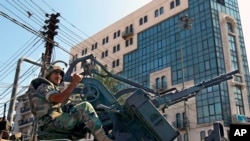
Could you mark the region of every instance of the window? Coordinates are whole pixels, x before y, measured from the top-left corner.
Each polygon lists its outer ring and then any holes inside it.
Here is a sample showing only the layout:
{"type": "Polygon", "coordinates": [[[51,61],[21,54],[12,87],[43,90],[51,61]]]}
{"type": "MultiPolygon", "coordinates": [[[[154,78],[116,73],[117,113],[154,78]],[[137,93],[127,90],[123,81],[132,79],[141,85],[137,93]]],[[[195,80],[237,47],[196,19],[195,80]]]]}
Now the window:
{"type": "Polygon", "coordinates": [[[239,68],[238,65],[238,61],[237,54],[236,45],[235,36],[229,34],[228,37],[229,46],[230,52],[231,62],[232,66],[232,70],[237,70],[239,68]]]}
{"type": "Polygon", "coordinates": [[[155,83],[156,83],[155,86],[156,90],[158,90],[167,88],[167,83],[166,76],[162,76],[161,78],[156,78],[155,83]]]}
{"type": "Polygon", "coordinates": [[[129,34],[129,27],[127,26],[125,30],[127,34],[128,32],[129,34]]]}
{"type": "Polygon", "coordinates": [[[160,7],[160,9],[155,10],[155,17],[157,17],[162,14],[164,13],[164,8],[162,7],[160,7]]]}
{"type": "Polygon", "coordinates": [[[117,59],[116,62],[116,66],[119,66],[119,59],[117,59]]]}
{"type": "Polygon", "coordinates": [[[188,133],[186,133],[183,135],[184,141],[188,141],[188,133]]]}
{"type": "Polygon", "coordinates": [[[102,41],[103,46],[105,43],[105,37],[102,41]]]}
{"type": "Polygon", "coordinates": [[[156,78],[156,88],[157,90],[160,89],[160,84],[161,86],[160,79],[158,78],[156,78]]]}
{"type": "Polygon", "coordinates": [[[129,45],[129,41],[127,39],[125,42],[125,46],[128,47],[129,45]]]}
{"type": "Polygon", "coordinates": [[[83,51],[82,49],[82,56],[86,54],[87,54],[87,49],[86,47],[83,51]]]}
{"type": "Polygon", "coordinates": [[[120,50],[120,44],[117,44],[117,46],[114,46],[113,49],[113,53],[114,53],[120,50]]]}
{"type": "Polygon", "coordinates": [[[228,32],[232,32],[233,33],[234,29],[233,31],[233,27],[232,23],[228,22],[227,21],[227,26],[228,32]]]}
{"type": "Polygon", "coordinates": [[[119,63],[119,59],[116,60],[112,62],[112,67],[114,68],[120,65],[119,63]]]}
{"type": "Polygon", "coordinates": [[[109,39],[110,38],[106,37],[106,43],[108,43],[109,39]]]}
{"type": "Polygon", "coordinates": [[[139,23],[139,25],[141,25],[147,22],[148,21],[148,17],[146,16],[142,17],[144,18],[140,18],[139,23]]]}
{"type": "Polygon", "coordinates": [[[114,69],[116,64],[114,60],[112,63],[112,66],[114,69]]]}
{"type": "Polygon", "coordinates": [[[94,48],[97,49],[97,44],[96,42],[94,48]]]}
{"type": "Polygon", "coordinates": [[[102,52],[102,58],[104,58],[105,54],[104,56],[104,52],[102,52]]]}
{"type": "Polygon", "coordinates": [[[164,13],[164,8],[162,6],[160,9],[160,15],[164,13]]]}
{"type": "Polygon", "coordinates": [[[120,35],[120,30],[118,30],[117,33],[117,37],[121,36],[120,35]]]}
{"type": "Polygon", "coordinates": [[[225,5],[225,0],[217,0],[217,2],[223,5],[225,5]]]}
{"type": "Polygon", "coordinates": [[[205,70],[209,70],[210,68],[210,62],[211,61],[207,60],[205,62],[205,70]]]}
{"type": "Polygon", "coordinates": [[[181,126],[181,115],[182,114],[178,113],[176,115],[176,128],[180,128],[181,126]]]}
{"type": "Polygon", "coordinates": [[[162,88],[167,88],[167,81],[165,76],[162,76],[161,79],[162,88]]]}
{"type": "Polygon", "coordinates": [[[241,87],[237,86],[234,86],[234,92],[236,104],[236,109],[238,114],[241,115],[245,115],[244,110],[243,100],[242,95],[241,87]]]}
{"type": "Polygon", "coordinates": [[[170,9],[173,9],[175,6],[175,4],[173,0],[170,4],[170,9]]]}
{"type": "Polygon", "coordinates": [[[85,48],[85,54],[87,54],[87,48],[85,48]]]}
{"type": "Polygon", "coordinates": [[[186,127],[187,125],[187,120],[185,112],[183,112],[182,115],[183,120],[182,118],[183,123],[183,127],[186,127]]]}
{"type": "MultiPolygon", "coordinates": [[[[133,44],[133,38],[129,38],[131,39],[127,39],[125,42],[125,47],[129,47],[128,46],[133,44]]],[[[119,46],[119,48],[120,48],[120,47],[119,46]]]]}
{"type": "Polygon", "coordinates": [[[133,43],[133,38],[130,38],[130,45],[134,44],[133,43]]]}
{"type": "MultiPolygon", "coordinates": [[[[92,45],[91,51],[92,50],[97,49],[97,43],[93,44],[92,45]]],[[[105,41],[103,39],[103,44],[105,44],[105,41]]]]}
{"type": "Polygon", "coordinates": [[[108,55],[108,50],[106,50],[105,53],[105,57],[109,56],[108,55]]]}
{"type": "Polygon", "coordinates": [[[144,22],[145,24],[148,20],[147,16],[144,16],[144,22]]]}
{"type": "Polygon", "coordinates": [[[180,0],[176,0],[176,6],[179,6],[180,4],[180,0]]]}
{"type": "Polygon", "coordinates": [[[119,51],[120,49],[120,45],[119,43],[116,47],[116,50],[119,51]]]}
{"type": "Polygon", "coordinates": [[[84,49],[83,51],[82,49],[82,55],[86,54],[85,53],[84,49]]]}
{"type": "Polygon", "coordinates": [[[201,131],[200,134],[200,141],[204,141],[205,140],[206,132],[205,131],[201,131]]]}
{"type": "Polygon", "coordinates": [[[215,115],[215,109],[214,104],[210,104],[209,107],[209,113],[210,117],[211,115],[215,115]]]}
{"type": "Polygon", "coordinates": [[[139,25],[142,25],[143,24],[143,20],[144,19],[140,18],[139,23],[139,25]]]}
{"type": "Polygon", "coordinates": [[[159,10],[157,10],[159,9],[155,10],[155,17],[158,17],[159,15],[159,10]]]}
{"type": "Polygon", "coordinates": [[[108,36],[104,38],[103,37],[102,43],[103,45],[109,42],[109,37],[108,36]]]}
{"type": "Polygon", "coordinates": [[[129,29],[129,33],[133,33],[133,24],[130,24],[129,29]]]}
{"type": "Polygon", "coordinates": [[[108,50],[104,51],[106,52],[102,52],[102,58],[109,56],[108,55],[108,50]]]}

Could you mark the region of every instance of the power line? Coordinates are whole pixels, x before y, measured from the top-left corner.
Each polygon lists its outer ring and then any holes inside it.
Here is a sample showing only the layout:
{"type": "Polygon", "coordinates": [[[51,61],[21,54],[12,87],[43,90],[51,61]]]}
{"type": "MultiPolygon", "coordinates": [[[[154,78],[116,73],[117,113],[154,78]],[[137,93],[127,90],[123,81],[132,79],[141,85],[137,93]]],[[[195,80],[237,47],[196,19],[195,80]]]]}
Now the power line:
{"type": "MultiPolygon", "coordinates": [[[[77,46],[71,49],[74,49],[80,52],[85,48],[91,49],[91,44],[94,44],[89,42],[91,39],[95,44],[95,42],[99,44],[101,46],[97,48],[99,49],[93,51],[96,55],[101,56],[101,53],[109,49],[108,48],[107,46],[102,46],[100,42],[99,43],[95,40],[93,38],[89,37],[89,39],[84,43],[82,42],[77,46]],[[89,43],[89,45],[85,45],[85,43],[89,43]]],[[[70,35],[74,33],[76,33],[62,24],[63,29],[64,28],[66,27],[67,31],[70,32],[69,34],[65,32],[61,32],[66,34],[63,35],[63,37],[59,36],[57,38],[59,39],[67,45],[72,47],[73,44],[77,43],[78,40],[72,36],[70,35]],[[67,38],[67,42],[66,40],[67,38]]],[[[110,64],[113,60],[111,59],[116,59],[121,57],[116,55],[117,54],[111,54],[113,55],[109,57],[101,58],[101,59],[108,64],[109,64],[108,66],[112,65],[110,64]]],[[[39,11],[39,10],[45,13],[45,10],[44,10],[34,2],[31,2],[37,7],[40,9],[35,11],[39,11]]],[[[82,33],[87,36],[87,34],[83,32],[78,28],[72,24],[69,24],[73,27],[82,33]]],[[[61,16],[60,17],[66,21],[67,21],[66,19],[61,16]]],[[[32,32],[32,30],[30,31],[34,34],[38,34],[35,32],[32,32]]],[[[77,34],[73,34],[78,37],[77,38],[81,37],[76,35],[79,35],[77,34]]],[[[65,31],[62,29],[60,29],[60,31],[65,31]]],[[[50,7],[51,9],[55,11],[54,9],[50,7]]],[[[47,4],[46,2],[47,6],[50,6],[47,4]]],[[[70,54],[69,51],[68,53],[70,54]]],[[[73,56],[72,53],[71,55],[73,56]]],[[[40,35],[36,35],[38,36],[40,35]]],[[[119,67],[121,67],[120,65],[119,67]]],[[[112,71],[112,68],[111,69],[112,71]]]]}

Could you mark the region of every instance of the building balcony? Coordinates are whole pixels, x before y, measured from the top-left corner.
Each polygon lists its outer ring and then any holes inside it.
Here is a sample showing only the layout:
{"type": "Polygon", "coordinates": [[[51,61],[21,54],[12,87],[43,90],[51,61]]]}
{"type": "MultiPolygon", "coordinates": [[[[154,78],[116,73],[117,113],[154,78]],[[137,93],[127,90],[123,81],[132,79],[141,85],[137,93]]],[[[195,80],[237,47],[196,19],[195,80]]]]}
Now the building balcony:
{"type": "Polygon", "coordinates": [[[19,128],[21,128],[31,125],[33,123],[34,119],[33,117],[29,117],[31,118],[23,119],[18,121],[19,128]]]}
{"type": "Polygon", "coordinates": [[[174,121],[176,122],[172,122],[172,126],[180,130],[185,130],[187,126],[187,123],[185,121],[181,120],[178,122],[174,121]]]}
{"type": "Polygon", "coordinates": [[[130,37],[134,35],[134,29],[133,28],[129,28],[129,29],[122,32],[122,38],[124,39],[128,39],[126,38],[130,37]]]}
{"type": "Polygon", "coordinates": [[[152,86],[153,90],[159,93],[164,93],[168,92],[168,90],[167,86],[161,87],[163,86],[158,86],[155,84],[153,85],[152,86]]]}
{"type": "Polygon", "coordinates": [[[21,108],[20,109],[20,113],[22,114],[26,114],[24,113],[30,112],[30,107],[23,107],[21,108]]]}

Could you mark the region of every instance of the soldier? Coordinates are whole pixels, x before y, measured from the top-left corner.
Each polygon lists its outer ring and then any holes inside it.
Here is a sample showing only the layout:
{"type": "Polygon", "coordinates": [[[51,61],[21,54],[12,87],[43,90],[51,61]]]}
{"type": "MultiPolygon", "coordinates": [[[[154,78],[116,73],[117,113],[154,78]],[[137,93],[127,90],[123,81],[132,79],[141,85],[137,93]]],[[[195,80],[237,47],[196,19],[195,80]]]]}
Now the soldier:
{"type": "Polygon", "coordinates": [[[28,90],[31,107],[32,112],[35,116],[39,123],[39,127],[48,132],[52,131],[61,130],[72,130],[76,127],[80,126],[84,123],[87,128],[88,128],[98,141],[113,141],[107,137],[102,127],[101,122],[98,117],[94,109],[90,103],[86,101],[76,105],[70,109],[70,113],[62,112],[61,105],[66,102],[74,89],[77,85],[83,78],[83,76],[78,74],[73,74],[72,81],[67,88],[60,92],[58,86],[63,80],[64,72],[61,67],[54,65],[47,69],[46,79],[40,78],[35,79],[31,82],[31,86],[28,90]]]}

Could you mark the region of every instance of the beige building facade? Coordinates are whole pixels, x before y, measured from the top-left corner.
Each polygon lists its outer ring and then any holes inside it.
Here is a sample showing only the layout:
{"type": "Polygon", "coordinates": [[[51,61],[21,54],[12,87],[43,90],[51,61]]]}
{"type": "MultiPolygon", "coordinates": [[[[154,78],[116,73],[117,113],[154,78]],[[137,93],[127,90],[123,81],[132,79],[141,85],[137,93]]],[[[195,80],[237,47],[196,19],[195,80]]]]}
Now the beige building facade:
{"type": "MultiPolygon", "coordinates": [[[[74,55],[69,62],[71,62],[77,58],[93,54],[95,58],[113,72],[133,79],[132,75],[140,75],[139,79],[143,79],[143,69],[149,70],[146,75],[148,80],[138,82],[157,91],[163,91],[174,87],[179,90],[190,87],[203,80],[210,79],[220,74],[238,69],[240,72],[231,80],[227,80],[225,93],[224,86],[220,86],[221,91],[212,93],[210,91],[216,91],[216,87],[209,88],[199,96],[178,103],[167,108],[163,114],[167,117],[168,121],[179,130],[181,134],[176,140],[181,141],[200,141],[210,134],[213,129],[213,122],[220,122],[224,127],[224,135],[228,139],[229,131],[229,123],[237,123],[248,124],[250,115],[249,110],[249,88],[248,84],[249,72],[246,60],[243,38],[238,17],[225,10],[230,11],[232,6],[237,9],[236,1],[227,2],[212,0],[208,1],[182,0],[159,0],[151,2],[100,31],[72,48],[70,53],[74,55]],[[158,58],[158,65],[144,65],[147,67],[140,66],[144,59],[140,59],[159,50],[153,50],[159,46],[154,44],[154,40],[159,40],[160,47],[167,42],[171,42],[170,49],[166,52],[173,52],[159,57],[158,58]],[[174,72],[175,66],[164,64],[164,59],[159,59],[165,57],[175,61],[172,57],[176,58],[176,63],[180,58],[178,51],[182,45],[184,55],[183,59],[184,67],[185,79],[183,84],[180,65],[177,65],[178,72],[174,72]],[[193,18],[191,23],[186,23],[193,27],[183,32],[178,25],[181,16],[186,14],[193,18]],[[128,64],[139,64],[137,68],[141,67],[142,73],[125,68],[128,64]],[[166,78],[164,87],[156,87],[158,78],[166,78]],[[147,48],[148,46],[152,46],[151,52],[143,52],[143,47],[147,48]],[[183,123],[186,112],[188,124],[183,123]],[[168,24],[166,28],[163,29],[164,23],[168,24]],[[156,30],[160,28],[167,31],[156,30]],[[182,122],[178,126],[176,122],[182,122]],[[182,37],[182,42],[179,41],[182,37]],[[150,36],[157,36],[154,38],[150,36]],[[189,59],[191,61],[184,61],[189,59]]],[[[83,69],[80,63],[75,68],[75,72],[81,72],[83,69]]],[[[153,60],[154,55],[152,58],[149,57],[145,64],[153,60]]]]}
{"type": "MultiPolygon", "coordinates": [[[[160,92],[172,88],[182,89],[191,87],[206,78],[211,78],[223,72],[229,72],[236,69],[241,70],[233,79],[226,82],[226,88],[222,87],[220,92],[212,92],[215,88],[208,89],[200,95],[180,102],[165,109],[163,113],[171,124],[180,131],[180,136],[174,141],[203,141],[204,137],[209,135],[213,129],[213,122],[220,122],[224,127],[224,134],[227,139],[228,137],[230,123],[239,124],[249,124],[249,87],[247,83],[249,82],[249,73],[245,57],[244,43],[238,20],[238,18],[228,12],[218,9],[228,8],[229,3],[221,3],[217,1],[208,1],[198,2],[195,0],[159,0],[151,2],[109,26],[73,47],[72,46],[71,52],[74,56],[69,63],[78,58],[91,54],[112,72],[133,78],[134,74],[143,78],[146,71],[146,83],[141,78],[136,81],[154,90],[160,92]],[[144,56],[159,51],[159,54],[165,50],[154,49],[160,47],[152,40],[158,40],[162,45],[170,42],[170,48],[166,45],[168,54],[159,55],[158,62],[159,66],[153,65],[140,66],[144,56]],[[164,63],[164,57],[169,58],[172,62],[176,60],[176,64],[180,63],[178,55],[171,56],[171,54],[179,54],[178,51],[182,44],[184,54],[184,73],[188,76],[182,84],[181,68],[176,74],[175,68],[180,68],[180,65],[174,65],[168,62],[164,63]],[[194,18],[193,28],[186,32],[180,32],[177,25],[179,18],[186,14],[194,18]],[[138,64],[142,71],[136,69],[128,70],[126,66],[129,64],[138,64]],[[156,28],[163,28],[160,25],[165,22],[169,24],[160,35],[161,30],[150,30],[156,28]],[[148,52],[140,48],[144,47],[152,46],[152,50],[148,52]],[[160,81],[166,85],[157,86],[159,78],[168,78],[160,81]],[[195,46],[202,46],[201,50],[196,52],[195,46]],[[211,11],[210,14],[201,14],[208,9],[211,11]],[[130,55],[138,51],[139,56],[130,55]],[[181,44],[177,38],[184,38],[181,44]],[[187,40],[183,37],[179,37],[184,34],[187,40]],[[215,49],[210,51],[212,45],[215,49]],[[162,37],[153,38],[156,35],[162,37]],[[219,32],[214,32],[215,28],[219,32]],[[174,36],[174,41],[170,40],[174,36]],[[149,40],[147,44],[144,40],[149,40]],[[199,63],[199,68],[195,65],[199,63]],[[202,68],[200,64],[205,64],[202,68]],[[216,14],[217,18],[212,17],[216,14]],[[194,48],[188,48],[189,45],[194,48]],[[209,52],[208,55],[203,52],[209,52]],[[218,39],[214,37],[221,37],[218,39]],[[201,56],[205,58],[200,59],[201,56]],[[196,55],[195,57],[189,57],[196,55]],[[193,62],[187,60],[193,60],[193,62]],[[202,40],[202,42],[197,41],[202,40]]],[[[30,111],[28,98],[25,94],[17,98],[16,111],[14,122],[19,123],[14,126],[14,132],[21,132],[25,135],[23,139],[28,140],[32,129],[32,123],[34,119],[30,111]]],[[[78,63],[75,69],[76,72],[83,72],[82,64],[78,63]]],[[[153,61],[153,56],[147,58],[146,62],[153,61]]]]}

